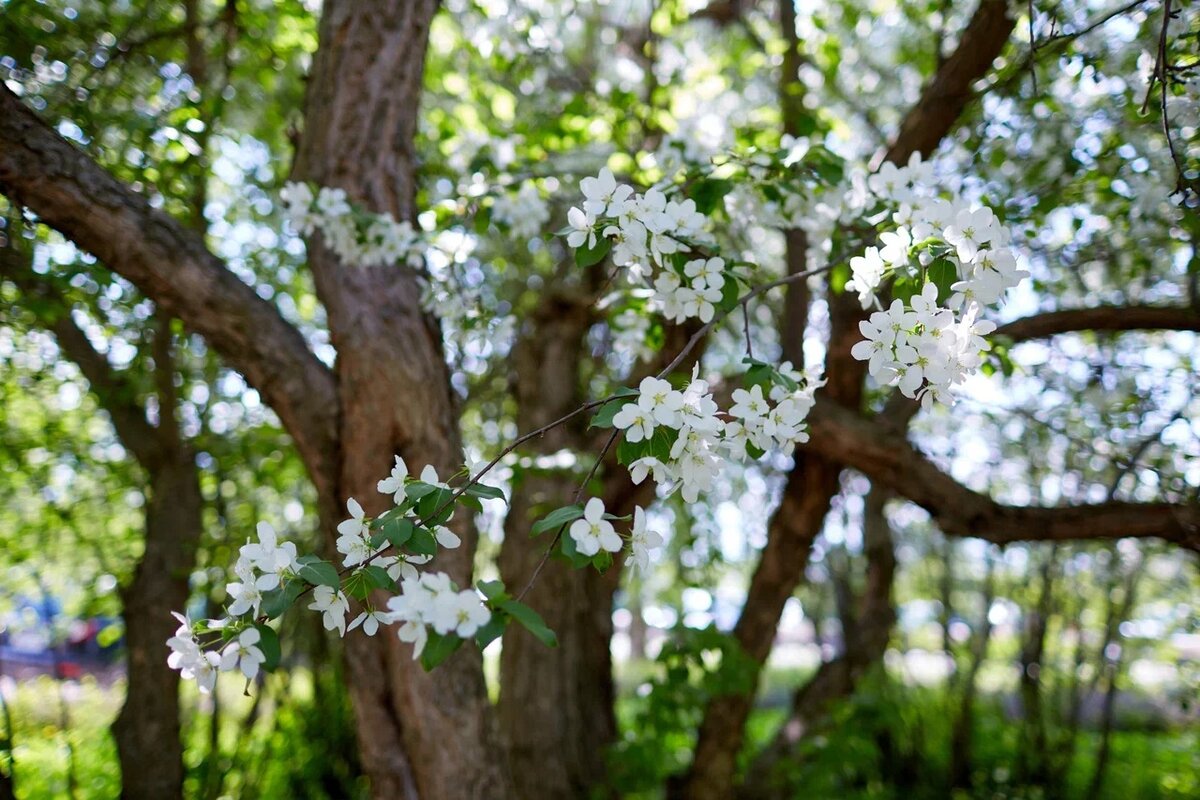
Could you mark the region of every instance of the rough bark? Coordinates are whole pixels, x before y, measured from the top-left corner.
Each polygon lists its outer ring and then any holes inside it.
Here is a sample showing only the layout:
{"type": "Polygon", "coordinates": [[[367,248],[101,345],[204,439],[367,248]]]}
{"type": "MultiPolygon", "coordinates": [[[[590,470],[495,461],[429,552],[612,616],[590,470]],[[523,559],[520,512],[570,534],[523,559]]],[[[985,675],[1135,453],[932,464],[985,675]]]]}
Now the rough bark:
{"type": "MultiPolygon", "coordinates": [[[[340,263],[316,238],[309,242],[309,261],[339,357],[336,365],[338,418],[336,468],[322,483],[321,503],[326,530],[330,536],[346,497],[356,497],[370,515],[386,510],[390,500],[377,492],[376,482],[388,473],[395,453],[404,457],[413,470],[431,463],[444,478],[462,467],[456,405],[449,382],[437,321],[422,310],[417,274],[401,265],[365,269],[340,263]]],[[[429,29],[436,1],[326,2],[305,106],[305,123],[294,171],[296,177],[345,190],[350,200],[372,211],[415,221],[415,133],[429,29]]],[[[503,798],[512,791],[486,689],[478,650],[467,645],[434,672],[425,673],[393,635],[346,637],[345,651],[363,761],[376,798],[503,798]]],[[[435,563],[462,587],[470,584],[476,536],[470,521],[461,513],[455,525],[464,543],[456,550],[440,552],[435,563]]]]}
{"type": "Polygon", "coordinates": [[[1113,332],[1137,330],[1163,330],[1200,331],[1200,310],[1184,306],[1100,306],[1087,308],[1063,309],[1030,315],[1001,326],[995,331],[994,336],[1005,336],[1017,342],[1067,333],[1084,331],[1113,332]]]}
{"type": "Polygon", "coordinates": [[[70,304],[49,282],[30,271],[28,256],[17,251],[14,241],[0,250],[0,276],[10,279],[38,311],[38,322],[54,336],[63,354],[79,367],[100,405],[106,411],[120,441],[146,474],[146,500],[144,550],[130,583],[121,589],[127,660],[127,684],[125,700],[113,727],[122,776],[122,797],[137,800],[182,797],[184,773],[178,694],[179,674],[166,664],[164,644],[178,625],[165,609],[185,608],[189,592],[189,579],[202,529],[203,501],[194,453],[182,437],[174,414],[177,405],[169,320],[161,318],[154,334],[154,374],[159,403],[159,424],[151,425],[136,395],[136,388],[112,368],[105,356],[95,350],[70,315],[70,304]]]}
{"type": "Polygon", "coordinates": [[[137,800],[182,797],[184,775],[178,698],[179,674],[166,665],[164,644],[178,625],[165,609],[185,608],[189,593],[188,580],[202,526],[203,502],[193,453],[185,444],[167,454],[150,476],[150,493],[146,513],[145,549],[131,582],[121,590],[127,659],[127,689],[125,701],[113,727],[122,773],[122,797],[137,800]]]}
{"type": "Polygon", "coordinates": [[[995,561],[989,557],[982,593],[980,623],[971,640],[969,665],[962,678],[962,688],[957,711],[953,719],[951,730],[950,761],[948,780],[951,789],[969,789],[972,782],[970,771],[973,745],[975,699],[978,687],[977,678],[985,659],[992,629],[989,613],[995,596],[994,585],[995,561]]]}
{"type": "MultiPolygon", "coordinates": [[[[591,570],[575,570],[559,559],[549,560],[524,598],[558,635],[558,648],[548,649],[520,626],[510,626],[503,638],[498,716],[510,749],[510,763],[519,797],[570,798],[587,796],[589,789],[603,780],[605,747],[616,735],[610,649],[612,594],[617,582],[616,567],[606,576],[591,570]]],[[[590,293],[581,290],[550,292],[527,322],[512,355],[512,389],[516,401],[518,432],[522,434],[542,427],[583,404],[579,354],[585,350],[585,335],[593,320],[590,293]]],[[[514,483],[500,556],[501,579],[516,593],[529,583],[552,534],[530,539],[529,530],[537,518],[569,501],[581,477],[571,470],[534,468],[521,469],[514,483]]],[[[577,423],[558,427],[522,447],[521,456],[533,458],[566,449],[577,452],[587,449],[586,417],[577,423]]]]}
{"type": "Polygon", "coordinates": [[[1033,785],[1045,785],[1049,776],[1048,751],[1041,676],[1054,581],[1054,571],[1057,558],[1057,545],[1053,545],[1042,568],[1041,585],[1034,607],[1027,610],[1024,618],[1019,658],[1020,674],[1019,687],[1022,709],[1022,724],[1016,771],[1017,779],[1033,785]]]}
{"type": "Polygon", "coordinates": [[[837,458],[927,510],[946,535],[975,537],[1001,545],[1019,541],[1060,541],[1080,539],[1157,538],[1194,550],[1200,550],[1200,506],[1164,503],[1134,503],[1111,501],[1083,505],[1049,507],[1004,505],[955,481],[898,434],[884,426],[860,417],[821,398],[808,418],[810,439],[804,448],[837,458]]]}

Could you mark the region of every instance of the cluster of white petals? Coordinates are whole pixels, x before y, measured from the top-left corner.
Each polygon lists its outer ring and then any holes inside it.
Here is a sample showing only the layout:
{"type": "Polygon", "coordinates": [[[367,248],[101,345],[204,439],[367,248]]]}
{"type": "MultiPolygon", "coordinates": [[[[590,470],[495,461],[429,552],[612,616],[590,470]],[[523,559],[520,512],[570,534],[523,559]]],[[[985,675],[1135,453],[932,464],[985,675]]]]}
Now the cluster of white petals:
{"type": "Polygon", "coordinates": [[[403,580],[400,585],[401,593],[388,599],[388,611],[378,615],[389,623],[399,623],[397,634],[400,641],[414,643],[413,659],[419,657],[428,639],[428,627],[442,635],[452,634],[468,639],[491,620],[491,612],[473,589],[459,591],[445,572],[427,572],[416,577],[403,580]]]}
{"type": "Polygon", "coordinates": [[[615,266],[624,267],[630,280],[653,288],[652,306],[676,322],[695,317],[707,322],[713,318],[727,281],[733,281],[722,258],[690,258],[685,261],[675,256],[692,252],[694,246],[712,243],[705,230],[707,218],[697,210],[695,201],[689,198],[675,199],[656,186],[639,195],[631,186],[618,183],[609,168],[603,168],[597,176],[583,179],[579,184],[584,196],[582,207],[572,207],[568,213],[569,230],[566,241],[571,248],[596,249],[600,240],[608,240],[610,258],[615,266]]]}
{"type": "Polygon", "coordinates": [[[796,444],[807,440],[805,419],[813,403],[813,393],[820,383],[795,373],[785,364],[782,373],[796,375],[798,380],[789,376],[796,388],[774,387],[765,399],[760,387],[734,391],[735,407],[723,415],[714,399],[707,381],[698,378],[698,364],[687,387],[676,391],[667,380],[649,377],[640,382],[637,401],[624,404],[613,419],[614,426],[624,431],[626,441],[635,443],[661,436],[669,443],[669,452],[662,458],[652,455],[642,457],[630,464],[631,477],[639,484],[649,475],[660,485],[679,489],[686,502],[696,502],[701,492],[709,491],[727,459],[742,461],[748,456],[748,444],[764,451],[774,447],[788,452],[796,444]]]}
{"type": "MultiPolygon", "coordinates": [[[[601,552],[616,553],[623,549],[623,540],[607,517],[603,501],[598,498],[591,498],[584,507],[583,516],[572,523],[568,531],[577,551],[584,556],[595,556],[601,552]]],[[[651,552],[662,546],[664,540],[662,534],[648,527],[645,511],[640,507],[635,507],[633,523],[629,536],[630,552],[630,563],[635,568],[645,569],[648,565],[651,552]]]]}
{"type": "Polygon", "coordinates": [[[356,212],[349,203],[344,190],[322,186],[315,195],[307,183],[289,182],[281,192],[285,216],[297,233],[305,237],[319,231],[326,246],[346,265],[369,267],[406,263],[417,268],[421,265],[427,245],[420,233],[407,221],[398,222],[389,214],[371,214],[356,212]]]}
{"type": "Polygon", "coordinates": [[[526,180],[516,192],[501,192],[495,197],[492,209],[492,217],[496,222],[508,226],[512,233],[519,238],[529,238],[539,234],[550,217],[549,205],[542,197],[535,183],[526,180]]]}
{"type": "MultiPolygon", "coordinates": [[[[254,679],[266,658],[259,646],[261,634],[255,627],[247,628],[231,639],[220,650],[207,650],[202,647],[193,630],[192,623],[183,615],[172,612],[181,625],[167,642],[169,650],[168,665],[173,669],[179,670],[184,679],[195,680],[201,693],[210,693],[214,688],[219,673],[239,670],[248,679],[254,679]]],[[[210,628],[219,628],[224,621],[210,621],[210,628]]]]}
{"type": "Polygon", "coordinates": [[[1029,273],[1019,269],[1010,234],[990,208],[977,206],[958,196],[947,198],[934,180],[932,165],[915,157],[904,167],[888,163],[866,180],[867,190],[888,209],[895,227],[879,234],[878,243],[849,261],[852,277],[846,288],[856,291],[864,308],[880,306],[876,294],[889,276],[924,284],[906,303],[898,299],[859,325],[865,340],[852,348],[853,357],[867,362],[870,375],[881,384],[897,385],[906,396],[919,399],[926,408],[934,402],[953,402],[952,389],[980,366],[989,345],[983,337],[996,327],[978,319],[984,307],[1000,302],[1006,291],[1020,283],[1029,273]],[[945,290],[939,299],[939,281],[945,290]]]}

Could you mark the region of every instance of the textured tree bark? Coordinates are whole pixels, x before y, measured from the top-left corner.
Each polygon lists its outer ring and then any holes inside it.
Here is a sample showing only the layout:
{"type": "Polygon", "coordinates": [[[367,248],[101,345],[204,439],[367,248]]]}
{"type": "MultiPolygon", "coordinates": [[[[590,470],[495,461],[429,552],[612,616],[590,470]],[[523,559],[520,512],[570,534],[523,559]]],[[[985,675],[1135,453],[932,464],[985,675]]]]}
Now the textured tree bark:
{"type": "Polygon", "coordinates": [[[184,772],[178,696],[179,674],[166,664],[164,642],[174,634],[177,623],[165,610],[184,608],[189,597],[188,581],[202,527],[203,502],[192,449],[182,446],[166,454],[150,476],[150,495],[146,513],[145,551],[130,584],[122,589],[128,669],[126,699],[113,727],[122,774],[122,797],[131,800],[153,800],[182,797],[184,772]]]}
{"type": "MultiPolygon", "coordinates": [[[[819,531],[832,496],[837,490],[842,458],[833,446],[818,454],[813,447],[798,455],[787,485],[798,484],[803,496],[796,503],[806,514],[786,513],[787,493],[770,526],[768,543],[751,583],[743,613],[734,633],[747,652],[763,663],[771,647],[782,606],[801,580],[809,549],[819,531]],[[791,563],[772,563],[781,555],[798,555],[791,563]],[[789,544],[772,548],[772,541],[790,539],[789,544]]],[[[905,116],[895,141],[884,156],[886,161],[903,164],[914,152],[928,156],[950,130],[973,97],[971,85],[985,74],[1006,43],[1014,25],[1004,0],[981,0],[956,49],[922,90],[919,101],[905,116]]],[[[752,693],[715,698],[705,710],[691,769],[671,791],[690,800],[705,800],[729,797],[733,789],[736,761],[753,698],[752,693]]],[[[832,327],[826,362],[825,405],[841,413],[838,418],[857,419],[865,367],[848,353],[858,335],[857,325],[863,314],[853,297],[828,292],[832,327]]]]}
{"type": "MultiPolygon", "coordinates": [[[[603,780],[605,747],[616,735],[610,649],[612,595],[617,582],[617,567],[604,576],[591,569],[575,570],[559,559],[548,561],[524,600],[540,612],[558,637],[558,648],[548,649],[520,626],[510,626],[503,638],[498,716],[510,749],[510,762],[518,796],[525,798],[581,798],[603,780]]],[[[585,335],[593,320],[590,294],[565,291],[547,295],[523,330],[512,357],[512,380],[519,434],[535,430],[579,407],[583,402],[579,364],[586,347],[585,335]]],[[[530,540],[530,525],[546,513],[569,502],[581,478],[574,470],[532,468],[520,470],[514,483],[499,564],[504,583],[515,593],[527,585],[551,540],[552,533],[530,540]]],[[[577,423],[555,428],[519,451],[525,458],[563,451],[587,452],[587,417],[577,423]]]]}
{"type": "MultiPolygon", "coordinates": [[[[369,514],[381,513],[390,503],[375,487],[389,471],[394,454],[402,455],[413,469],[431,463],[444,478],[460,469],[463,462],[457,417],[437,321],[422,310],[417,274],[401,265],[370,269],[341,264],[316,238],[309,243],[309,260],[319,297],[326,307],[333,344],[337,347],[338,449],[321,503],[329,536],[347,496],[357,498],[369,514]]],[[[325,4],[306,103],[305,124],[294,170],[296,177],[345,190],[353,203],[415,223],[415,133],[429,27],[437,2],[335,0],[325,4]]],[[[424,672],[394,635],[350,636],[345,641],[349,677],[364,765],[377,798],[502,798],[511,795],[511,784],[487,694],[478,650],[468,645],[431,674],[424,672]]],[[[461,515],[455,526],[464,541],[459,549],[439,553],[434,567],[448,572],[461,588],[470,585],[476,538],[471,522],[461,515]]]]}
{"type": "Polygon", "coordinates": [[[954,717],[951,730],[950,759],[948,781],[951,789],[970,789],[972,782],[970,769],[972,760],[975,700],[978,688],[978,674],[985,660],[992,630],[989,614],[995,595],[994,586],[995,560],[989,557],[982,594],[979,627],[972,638],[969,666],[962,678],[962,685],[957,712],[954,717]]]}
{"type": "Polygon", "coordinates": [[[1041,584],[1035,605],[1026,611],[1023,621],[1019,660],[1020,672],[1019,689],[1022,708],[1022,721],[1015,772],[1018,780],[1037,785],[1046,785],[1049,772],[1047,759],[1046,722],[1043,707],[1042,686],[1040,678],[1045,648],[1045,641],[1050,612],[1058,545],[1053,544],[1041,569],[1041,584]]]}

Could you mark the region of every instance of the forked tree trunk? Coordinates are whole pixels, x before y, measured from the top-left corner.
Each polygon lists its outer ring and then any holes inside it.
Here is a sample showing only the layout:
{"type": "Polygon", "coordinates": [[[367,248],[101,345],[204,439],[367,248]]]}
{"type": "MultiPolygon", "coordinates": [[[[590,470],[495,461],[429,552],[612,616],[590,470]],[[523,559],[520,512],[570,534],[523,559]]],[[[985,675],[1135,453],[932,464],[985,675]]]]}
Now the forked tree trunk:
{"type": "Polygon", "coordinates": [[[835,658],[822,664],[812,678],[794,693],[790,713],[774,738],[748,769],[745,781],[738,795],[747,798],[786,797],[786,789],[775,782],[774,775],[780,762],[796,758],[800,743],[813,732],[827,724],[830,712],[836,703],[853,694],[863,676],[882,663],[894,620],[894,611],[891,601],[896,562],[890,524],[884,514],[888,493],[880,487],[873,487],[866,496],[863,521],[864,547],[867,563],[864,588],[853,612],[852,636],[846,639],[844,651],[835,658]]]}
{"type": "MultiPolygon", "coordinates": [[[[457,417],[437,321],[421,310],[418,277],[404,265],[366,268],[343,264],[316,239],[309,241],[309,262],[338,355],[336,370],[340,415],[336,451],[326,462],[336,465],[336,474],[317,476],[323,525],[331,538],[347,497],[356,497],[369,515],[383,512],[391,502],[375,488],[399,453],[415,470],[431,463],[445,479],[463,464],[457,417]]],[[[372,211],[415,222],[415,135],[429,26],[438,5],[432,0],[333,0],[325,3],[306,103],[305,124],[294,172],[298,178],[345,190],[350,200],[372,211]]],[[[371,638],[356,632],[345,638],[347,672],[363,760],[375,798],[508,798],[512,790],[487,694],[478,649],[468,644],[432,673],[424,672],[390,630],[371,638]]],[[[430,568],[447,571],[461,589],[470,585],[476,536],[469,519],[460,513],[454,522],[464,542],[457,550],[441,551],[430,568]]]]}

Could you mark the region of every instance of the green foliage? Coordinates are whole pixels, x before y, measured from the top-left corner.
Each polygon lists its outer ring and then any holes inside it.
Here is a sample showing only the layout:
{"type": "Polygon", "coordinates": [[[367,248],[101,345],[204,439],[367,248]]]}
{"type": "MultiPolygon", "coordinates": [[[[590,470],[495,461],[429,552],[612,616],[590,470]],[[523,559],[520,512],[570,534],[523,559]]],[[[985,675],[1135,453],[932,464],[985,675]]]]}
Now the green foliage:
{"type": "Polygon", "coordinates": [[[760,666],[743,651],[735,639],[712,626],[700,630],[680,625],[672,630],[655,660],[653,673],[626,705],[627,720],[621,739],[613,747],[608,757],[612,784],[621,793],[649,791],[661,786],[668,777],[681,771],[689,764],[696,729],[706,704],[715,697],[750,690],[760,666]]]}

